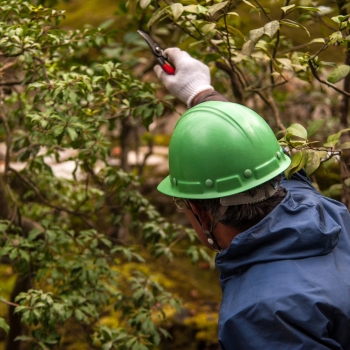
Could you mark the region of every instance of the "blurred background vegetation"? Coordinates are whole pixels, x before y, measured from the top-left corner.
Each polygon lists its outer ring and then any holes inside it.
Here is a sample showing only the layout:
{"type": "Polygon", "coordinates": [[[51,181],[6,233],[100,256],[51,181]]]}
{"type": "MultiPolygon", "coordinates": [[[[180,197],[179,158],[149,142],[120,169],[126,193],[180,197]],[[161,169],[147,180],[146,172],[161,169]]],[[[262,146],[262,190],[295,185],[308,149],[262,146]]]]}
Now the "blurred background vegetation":
{"type": "Polygon", "coordinates": [[[154,58],[137,30],[149,31],[163,47],[178,46],[209,65],[215,88],[229,99],[257,110],[267,120],[293,158],[290,174],[305,166],[316,187],[326,195],[349,205],[349,139],[347,131],[349,110],[349,4],[345,1],[233,1],[122,1],[100,0],[37,1],[5,0],[1,2],[0,129],[1,156],[0,208],[1,256],[0,350],[29,349],[140,349],[217,349],[217,322],[221,293],[214,265],[214,254],[198,244],[182,213],[177,211],[171,200],[156,191],[156,186],[167,173],[167,148],[174,125],[186,108],[182,103],[169,96],[153,74],[154,58]]]}

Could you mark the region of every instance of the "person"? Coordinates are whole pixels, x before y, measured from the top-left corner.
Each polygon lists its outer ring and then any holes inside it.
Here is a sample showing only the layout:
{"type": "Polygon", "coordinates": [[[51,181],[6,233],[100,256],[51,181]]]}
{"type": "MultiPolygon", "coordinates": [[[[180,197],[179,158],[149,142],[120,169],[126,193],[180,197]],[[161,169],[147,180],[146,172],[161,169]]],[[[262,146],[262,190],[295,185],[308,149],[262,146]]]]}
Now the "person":
{"type": "Polygon", "coordinates": [[[272,131],[265,121],[253,111],[244,106],[229,102],[211,86],[209,67],[177,48],[170,48],[165,50],[176,69],[175,75],[168,75],[156,65],[155,72],[167,89],[189,107],[176,125],[169,146],[169,163],[170,175],[159,184],[158,191],[174,198],[177,205],[182,205],[189,220],[201,241],[209,247],[217,251],[216,266],[219,271],[222,290],[222,301],[220,309],[218,339],[221,350],[294,349],[350,349],[350,214],[344,205],[319,193],[303,171],[294,174],[288,181],[282,173],[290,164],[289,158],[280,147],[272,131]]]}

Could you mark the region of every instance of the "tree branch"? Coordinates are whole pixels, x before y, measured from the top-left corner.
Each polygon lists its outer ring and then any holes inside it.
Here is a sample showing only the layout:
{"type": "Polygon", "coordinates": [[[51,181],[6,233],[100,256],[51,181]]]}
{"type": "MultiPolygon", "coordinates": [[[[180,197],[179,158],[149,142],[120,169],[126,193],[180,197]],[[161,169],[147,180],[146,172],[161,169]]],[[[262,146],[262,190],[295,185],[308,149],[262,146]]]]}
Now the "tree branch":
{"type": "Polygon", "coordinates": [[[277,126],[280,130],[285,131],[286,129],[286,128],[282,122],[281,120],[279,111],[274,100],[271,95],[272,94],[267,94],[267,96],[265,96],[259,91],[257,91],[257,93],[270,108],[273,114],[277,126]]]}
{"type": "Polygon", "coordinates": [[[244,86],[239,73],[232,69],[224,63],[218,61],[215,63],[217,67],[226,73],[227,73],[230,78],[231,83],[231,87],[234,95],[237,99],[238,102],[242,104],[244,103],[244,96],[243,91],[240,87],[240,86],[244,86]],[[237,79],[238,77],[238,79],[241,84],[238,84],[237,79]]]}
{"type": "Polygon", "coordinates": [[[32,57],[40,63],[42,68],[45,79],[48,84],[51,84],[51,82],[48,76],[47,71],[45,66],[45,62],[41,59],[37,57],[32,57]]]}
{"type": "Polygon", "coordinates": [[[344,95],[345,96],[350,97],[350,93],[343,90],[339,88],[333,84],[320,78],[314,65],[313,66],[313,61],[311,58],[309,61],[308,59],[308,64],[314,77],[321,83],[327,86],[344,95]]]}
{"type": "Polygon", "coordinates": [[[260,4],[258,0],[254,0],[254,1],[262,11],[266,17],[267,17],[269,21],[273,21],[272,20],[271,18],[265,10],[263,6],[260,4]]]}
{"type": "Polygon", "coordinates": [[[70,210],[70,209],[54,205],[44,198],[39,191],[37,187],[33,184],[32,183],[30,179],[26,178],[13,168],[9,167],[9,171],[13,172],[24,184],[34,191],[37,196],[41,202],[45,205],[58,211],[65,212],[74,216],[80,217],[90,228],[95,228],[93,224],[91,224],[88,220],[89,214],[82,213],[77,211],[70,210]]]}
{"type": "Polygon", "coordinates": [[[287,79],[283,77],[285,80],[282,82],[272,85],[263,86],[258,88],[247,88],[246,91],[249,92],[254,92],[263,91],[268,89],[272,89],[276,87],[281,86],[289,82],[289,79],[287,79]]]}

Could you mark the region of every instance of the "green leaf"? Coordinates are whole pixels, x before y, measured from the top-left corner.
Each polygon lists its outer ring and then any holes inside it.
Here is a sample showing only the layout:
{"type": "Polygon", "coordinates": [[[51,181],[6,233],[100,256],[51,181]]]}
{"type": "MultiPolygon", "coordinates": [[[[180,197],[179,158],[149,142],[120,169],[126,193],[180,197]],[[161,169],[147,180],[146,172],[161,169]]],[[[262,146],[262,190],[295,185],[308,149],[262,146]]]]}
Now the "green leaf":
{"type": "Polygon", "coordinates": [[[259,12],[258,8],[251,3],[247,0],[243,0],[244,3],[251,7],[256,11],[259,12]]]}
{"type": "Polygon", "coordinates": [[[344,184],[348,187],[350,187],[350,178],[348,178],[344,180],[344,184]]]}
{"type": "Polygon", "coordinates": [[[75,90],[70,90],[69,94],[69,98],[72,104],[75,104],[73,105],[77,104],[77,96],[75,92],[73,91],[75,90]]]}
{"type": "Polygon", "coordinates": [[[304,28],[304,30],[310,38],[311,36],[311,35],[308,29],[304,26],[300,24],[300,26],[303,30],[304,28]]]}
{"type": "Polygon", "coordinates": [[[56,137],[57,137],[63,133],[65,129],[65,126],[61,125],[54,127],[53,130],[53,136],[56,137]]]}
{"type": "Polygon", "coordinates": [[[203,44],[205,42],[202,40],[198,41],[196,41],[189,44],[189,48],[192,48],[203,44]]]}
{"type": "Polygon", "coordinates": [[[113,91],[113,89],[110,83],[108,82],[106,85],[106,96],[109,97],[110,97],[113,91]]]}
{"type": "Polygon", "coordinates": [[[326,171],[330,171],[333,166],[337,161],[335,157],[331,157],[328,153],[327,151],[327,156],[324,157],[323,165],[323,169],[326,171]]]}
{"type": "Polygon", "coordinates": [[[307,139],[307,132],[305,128],[301,125],[297,123],[293,124],[287,128],[287,132],[293,134],[291,135],[299,137],[305,140],[307,139]]]}
{"type": "Polygon", "coordinates": [[[341,65],[337,67],[328,75],[327,81],[334,84],[338,82],[347,76],[350,72],[350,66],[346,65],[341,65]]]}
{"type": "Polygon", "coordinates": [[[163,104],[160,103],[156,105],[155,109],[155,113],[157,117],[160,117],[162,114],[164,110],[164,108],[163,104]]]}
{"type": "Polygon", "coordinates": [[[295,28],[299,28],[299,24],[293,21],[282,20],[281,19],[280,24],[288,25],[287,26],[295,28]]]}
{"type": "Polygon", "coordinates": [[[207,14],[208,10],[207,12],[207,8],[199,4],[197,5],[198,9],[198,13],[207,14]]]}
{"type": "Polygon", "coordinates": [[[17,336],[15,339],[15,341],[32,341],[33,339],[32,337],[24,335],[20,335],[22,336],[17,336]]]}
{"type": "Polygon", "coordinates": [[[290,179],[292,175],[300,170],[304,167],[306,159],[304,153],[301,151],[299,151],[291,155],[291,163],[289,167],[285,170],[285,175],[287,179],[290,179]]]}
{"type": "Polygon", "coordinates": [[[310,38],[310,33],[306,27],[297,22],[287,19],[284,20],[281,20],[280,23],[287,25],[291,27],[297,28],[301,28],[304,29],[304,30],[310,38]]]}
{"type": "Polygon", "coordinates": [[[331,18],[331,20],[338,24],[340,24],[345,21],[349,18],[349,15],[337,15],[339,16],[335,16],[331,18]]]}
{"type": "Polygon", "coordinates": [[[171,339],[171,334],[166,330],[162,328],[158,328],[158,329],[162,334],[165,338],[171,339]]]}
{"type": "Polygon", "coordinates": [[[337,132],[339,133],[333,134],[328,136],[327,141],[327,142],[323,144],[324,147],[328,147],[333,148],[339,141],[342,131],[337,132]]]}
{"type": "Polygon", "coordinates": [[[325,121],[326,120],[320,119],[318,120],[316,120],[309,124],[309,125],[306,130],[307,130],[307,137],[309,138],[315,134],[323,125],[325,121]]]}
{"type": "Polygon", "coordinates": [[[298,6],[295,8],[308,11],[313,12],[318,12],[322,14],[322,12],[319,8],[315,7],[305,6],[298,6]]]}
{"type": "Polygon", "coordinates": [[[29,233],[28,238],[29,241],[33,241],[42,234],[43,234],[43,230],[39,228],[34,228],[36,229],[32,229],[29,233]]]}
{"type": "Polygon", "coordinates": [[[227,25],[227,28],[230,34],[232,34],[232,35],[240,37],[242,39],[244,39],[244,37],[243,33],[236,28],[229,25],[227,25]]]}
{"type": "Polygon", "coordinates": [[[74,128],[69,127],[66,129],[72,141],[76,141],[74,140],[78,139],[79,135],[78,134],[74,128]]]}
{"type": "Polygon", "coordinates": [[[297,5],[293,4],[292,5],[281,7],[282,11],[286,14],[292,12],[296,6],[297,5]]]}
{"type": "Polygon", "coordinates": [[[342,184],[334,184],[336,185],[332,185],[329,189],[329,194],[331,198],[335,198],[340,196],[342,192],[343,187],[342,184]]]}
{"type": "Polygon", "coordinates": [[[279,22],[276,20],[273,21],[268,23],[264,26],[264,34],[270,37],[270,38],[274,38],[273,37],[278,30],[279,30],[280,26],[279,22]]]}
{"type": "Polygon", "coordinates": [[[147,24],[148,27],[150,27],[155,23],[161,19],[162,17],[166,17],[167,15],[167,11],[169,7],[164,7],[166,8],[162,8],[156,11],[152,17],[150,19],[147,24]]]}
{"type": "Polygon", "coordinates": [[[206,34],[215,30],[216,24],[214,23],[208,23],[210,24],[205,24],[202,28],[201,26],[201,31],[205,34],[206,34]]]}
{"type": "Polygon", "coordinates": [[[187,6],[186,6],[182,9],[186,12],[193,13],[197,14],[199,12],[198,7],[197,5],[189,5],[187,6]]]}
{"type": "Polygon", "coordinates": [[[175,20],[176,20],[180,17],[184,10],[184,6],[180,3],[174,3],[170,6],[174,19],[175,20]]]}
{"type": "Polygon", "coordinates": [[[333,33],[329,36],[330,42],[331,44],[336,45],[342,43],[344,39],[343,38],[341,31],[338,31],[333,33]]]}
{"type": "Polygon", "coordinates": [[[228,1],[226,1],[219,3],[215,4],[212,6],[208,8],[208,13],[212,16],[217,12],[224,8],[227,5],[228,1]]]}
{"type": "Polygon", "coordinates": [[[10,328],[6,321],[4,321],[6,320],[0,317],[0,328],[1,328],[7,333],[8,333],[10,328]]]}
{"type": "Polygon", "coordinates": [[[249,37],[252,42],[257,43],[264,34],[264,27],[262,27],[257,29],[251,30],[249,33],[249,37]]]}
{"type": "Polygon", "coordinates": [[[238,16],[240,15],[236,12],[229,12],[228,11],[227,16],[238,16]]]}
{"type": "Polygon", "coordinates": [[[315,43],[325,43],[325,39],[323,38],[317,38],[312,40],[311,39],[310,44],[315,43]]]}
{"type": "Polygon", "coordinates": [[[342,149],[340,150],[345,149],[350,149],[350,142],[345,142],[341,144],[338,148],[338,149],[342,149]]]}
{"type": "Polygon", "coordinates": [[[251,40],[249,40],[243,45],[241,53],[244,55],[250,56],[255,47],[255,43],[251,40]]]}
{"type": "Polygon", "coordinates": [[[112,68],[113,64],[112,62],[108,62],[102,66],[104,67],[104,68],[108,75],[112,74],[111,73],[112,68]]]}
{"type": "Polygon", "coordinates": [[[151,0],[140,0],[140,6],[143,10],[144,9],[150,4],[151,0]]]}
{"type": "Polygon", "coordinates": [[[320,155],[318,151],[307,150],[307,151],[303,152],[307,155],[306,159],[305,168],[306,174],[308,177],[312,175],[319,167],[321,163],[321,159],[320,155]]]}
{"type": "Polygon", "coordinates": [[[108,28],[113,24],[115,23],[115,19],[113,18],[111,19],[109,19],[105,21],[99,25],[99,28],[103,29],[107,29],[108,28]]]}

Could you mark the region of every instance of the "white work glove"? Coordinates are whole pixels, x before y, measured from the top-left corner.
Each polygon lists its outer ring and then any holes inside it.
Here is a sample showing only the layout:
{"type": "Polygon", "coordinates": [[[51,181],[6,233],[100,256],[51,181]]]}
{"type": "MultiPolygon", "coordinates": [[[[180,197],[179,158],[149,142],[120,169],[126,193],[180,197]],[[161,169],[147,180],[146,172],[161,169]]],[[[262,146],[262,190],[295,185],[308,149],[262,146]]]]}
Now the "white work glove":
{"type": "Polygon", "coordinates": [[[171,94],[186,104],[190,109],[192,100],[200,93],[207,90],[215,90],[211,85],[211,81],[209,68],[201,62],[191,57],[188,53],[177,48],[169,48],[163,51],[168,55],[170,63],[175,67],[175,75],[169,75],[158,65],[153,68],[156,74],[171,94]]]}

